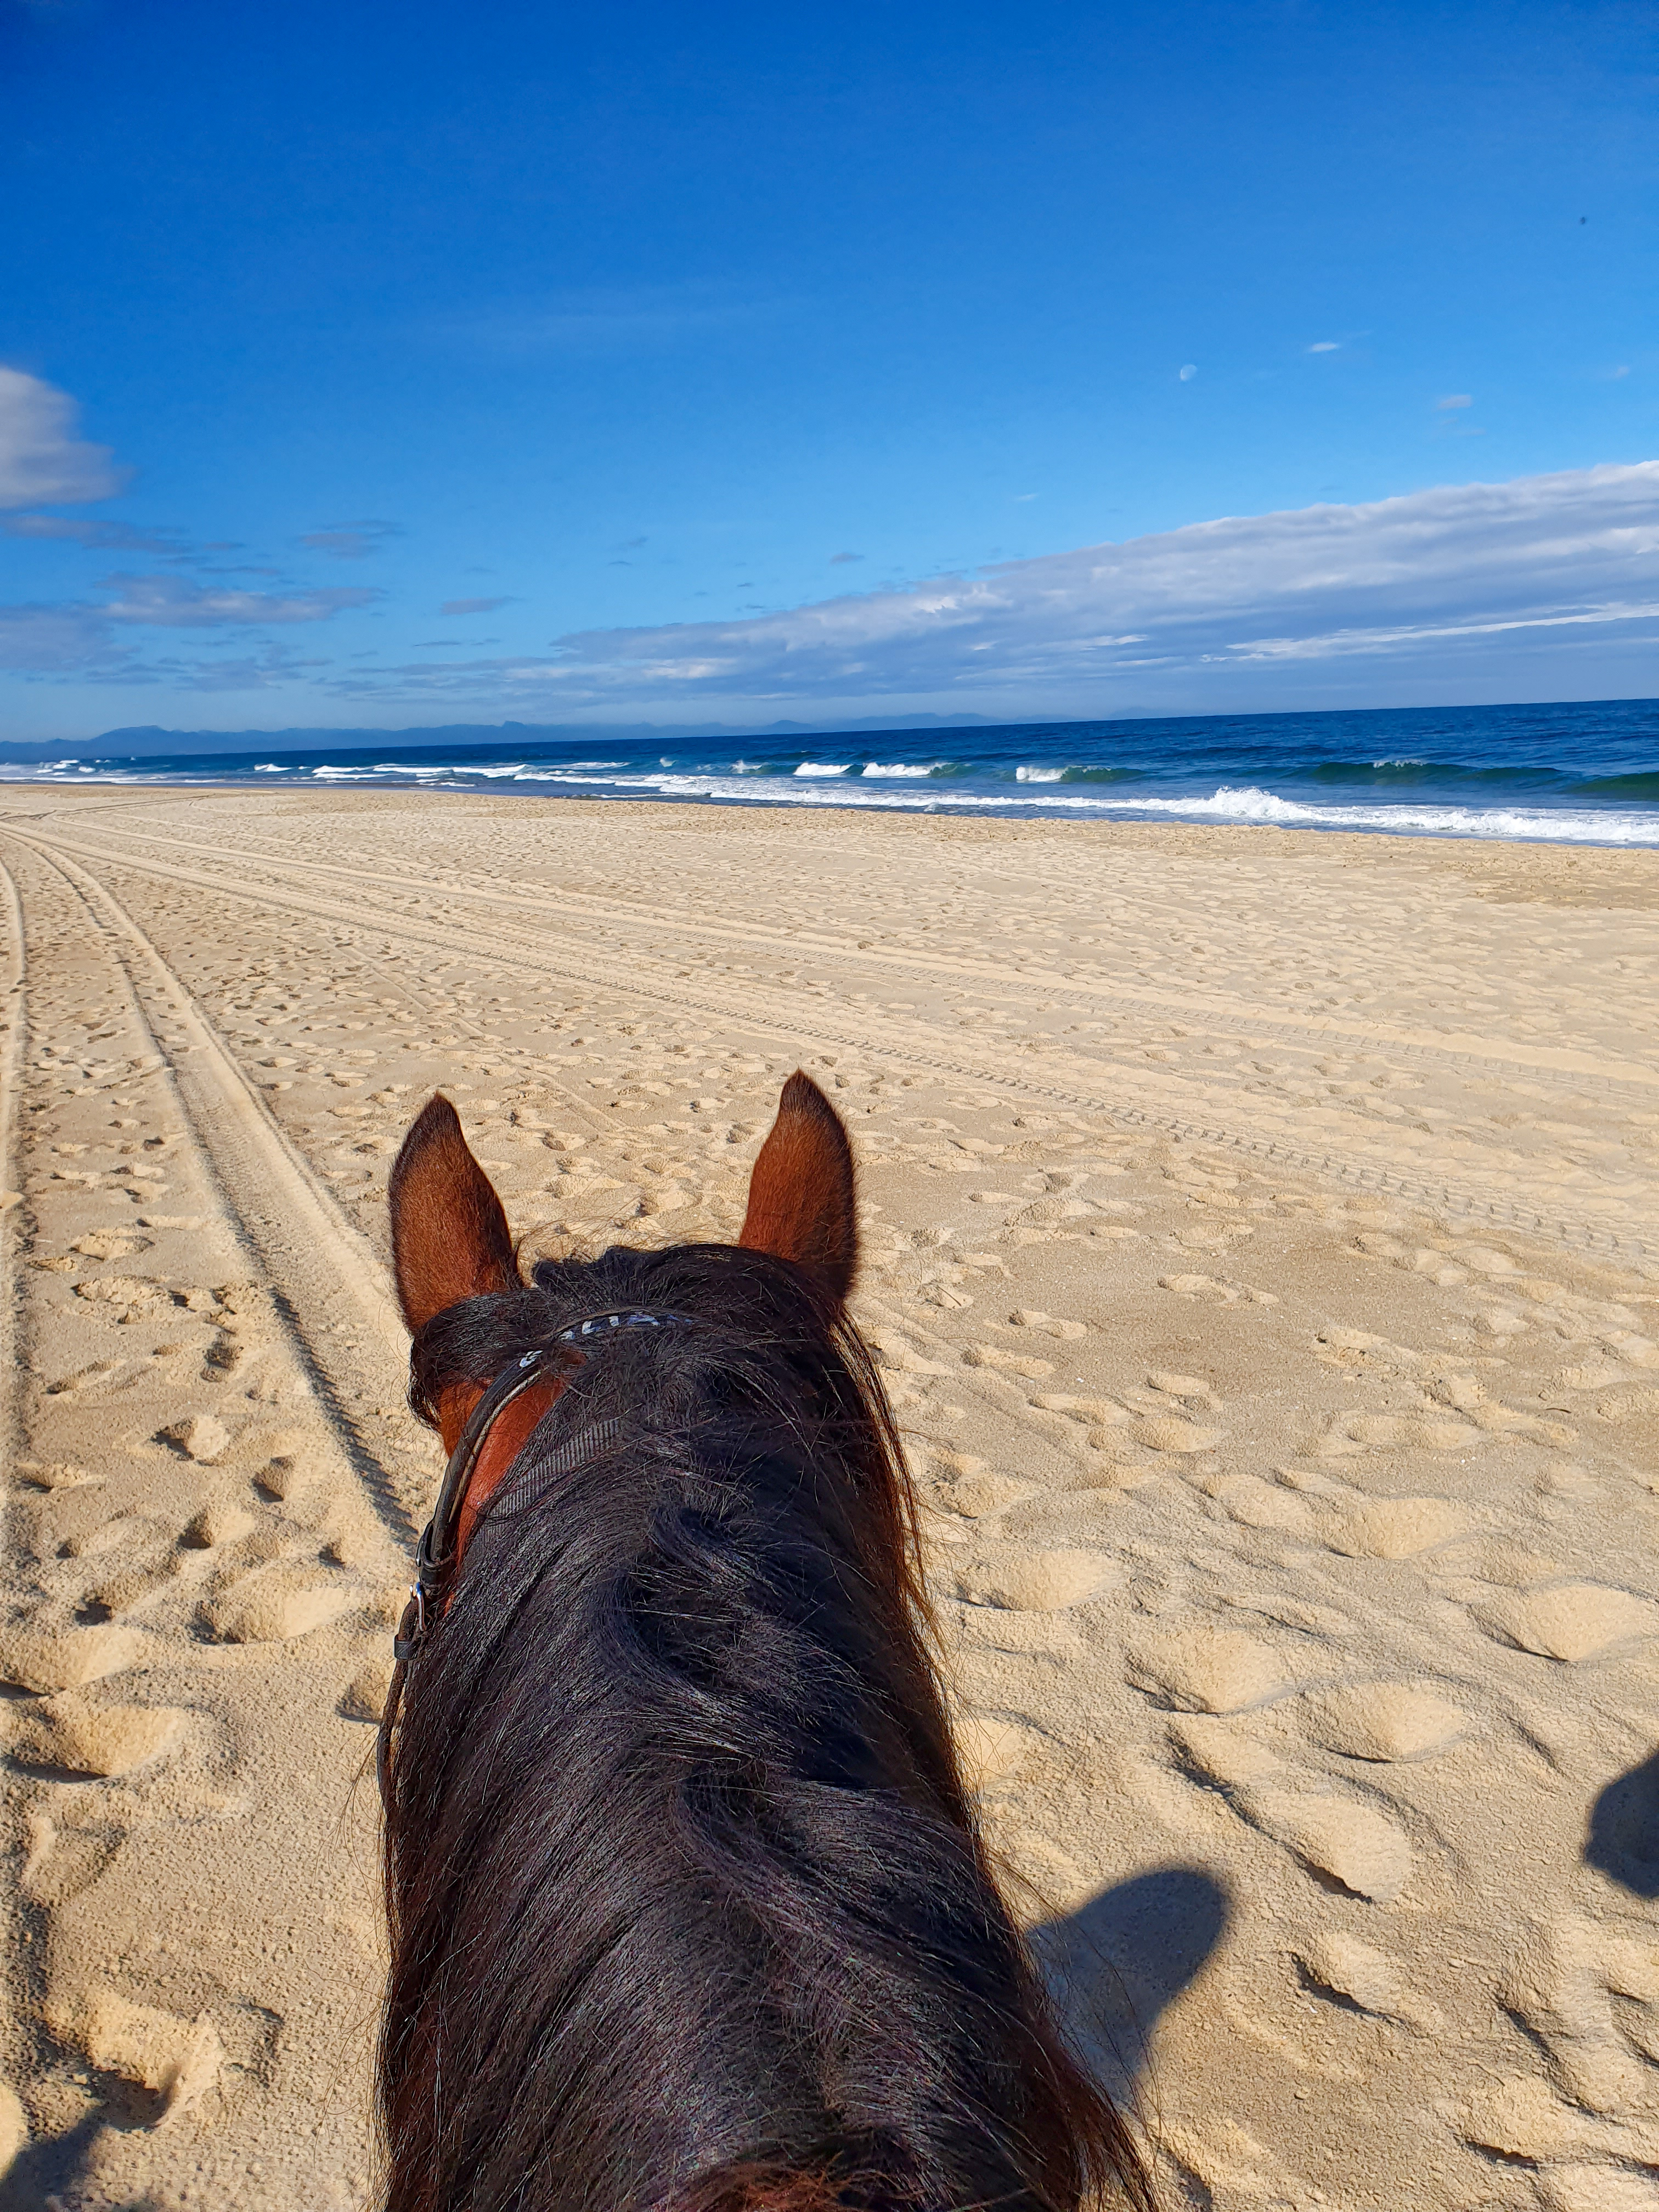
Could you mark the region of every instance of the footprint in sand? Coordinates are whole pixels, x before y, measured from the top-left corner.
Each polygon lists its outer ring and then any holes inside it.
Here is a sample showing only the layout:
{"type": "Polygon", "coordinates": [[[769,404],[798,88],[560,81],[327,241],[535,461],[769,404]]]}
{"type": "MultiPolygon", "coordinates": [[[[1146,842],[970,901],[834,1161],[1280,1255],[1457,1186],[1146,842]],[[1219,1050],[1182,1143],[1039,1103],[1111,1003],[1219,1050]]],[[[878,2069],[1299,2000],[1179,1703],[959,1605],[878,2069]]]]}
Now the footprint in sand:
{"type": "Polygon", "coordinates": [[[1295,1965],[1304,1984],[1373,2017],[1431,2033],[1442,2025],[1442,2016],[1435,2006],[1402,1985],[1393,1960],[1353,1936],[1334,1931],[1321,1934],[1294,1954],[1295,1965]]]}
{"type": "Polygon", "coordinates": [[[239,1500],[228,1498],[209,1501],[191,1518],[179,1540],[189,1549],[206,1549],[227,1547],[247,1534],[256,1525],[253,1516],[239,1500]]]}
{"type": "Polygon", "coordinates": [[[118,1321],[148,1315],[151,1310],[173,1301],[170,1288],[153,1279],[112,1275],[86,1279],[74,1285],[76,1298],[108,1310],[118,1321]]]}
{"type": "Polygon", "coordinates": [[[294,1504],[309,1485],[309,1472],[307,1467],[290,1452],[278,1451],[257,1469],[253,1476],[254,1484],[262,1495],[270,1500],[294,1504]]]}
{"type": "Polygon", "coordinates": [[[158,1433],[157,1441],[171,1447],[180,1455],[200,1464],[212,1465],[222,1457],[232,1443],[231,1432],[218,1417],[210,1413],[193,1416],[172,1425],[158,1433]]]}
{"type": "Polygon", "coordinates": [[[1086,1328],[1084,1323],[1054,1317],[1037,1310],[1018,1309],[1010,1312],[1007,1317],[1011,1326],[1031,1329],[1067,1341],[1080,1340],[1086,1335],[1086,1328]]]}
{"type": "Polygon", "coordinates": [[[1192,1455],[1212,1450],[1222,1440],[1223,1431],[1172,1416],[1160,1416],[1138,1421],[1132,1431],[1134,1441],[1148,1449],[1166,1454],[1192,1455]]]}
{"type": "Polygon", "coordinates": [[[366,1601],[362,1589],[336,1581],[320,1582],[286,1568],[274,1567],[247,1577],[206,1601],[201,1610],[202,1624],[216,1642],[240,1644],[290,1640],[336,1620],[366,1601]]]}
{"type": "Polygon", "coordinates": [[[1497,1641],[1559,1662],[1572,1663],[1595,1658],[1659,1632],[1659,1606],[1622,1589],[1588,1583],[1576,1582],[1502,1593],[1470,1608],[1478,1625],[1497,1641]]]}
{"type": "Polygon", "coordinates": [[[1270,1649],[1243,1632],[1200,1623],[1144,1641],[1128,1656],[1128,1678],[1133,1686],[1175,1710],[1220,1714],[1244,1711],[1282,1695],[1292,1686],[1282,1662],[1270,1649]]]}
{"type": "Polygon", "coordinates": [[[1253,1826],[1279,1843],[1317,1875],[1328,1876],[1352,1894],[1375,1903],[1391,1904],[1401,1893],[1413,1869],[1410,1839],[1396,1824],[1374,1808],[1344,1798],[1264,1789],[1243,1789],[1231,1798],[1236,1808],[1253,1826]]]}
{"type": "Polygon", "coordinates": [[[1431,1497],[1370,1498],[1348,1505],[1323,1534],[1327,1547],[1342,1557],[1401,1559],[1419,1554],[1466,1535],[1471,1525],[1468,1513],[1450,1501],[1431,1497]]]}
{"type": "Polygon", "coordinates": [[[112,1383],[129,1364],[124,1358],[96,1362],[47,1384],[46,1389],[47,1396],[77,1395],[91,1393],[112,1383]]]}
{"type": "Polygon", "coordinates": [[[226,2057],[210,2015],[204,2011],[192,2020],[136,2003],[106,1988],[72,1997],[48,1996],[46,2008],[46,2024],[59,2041],[82,2051],[94,2068],[149,2090],[164,2100],[161,2118],[172,2118],[198,2103],[218,2082],[226,2057]]]}
{"type": "Polygon", "coordinates": [[[1085,1427],[1124,1424],[1129,1418],[1124,1408],[1112,1400],[1067,1393],[1045,1392],[1034,1395],[1029,1401],[1032,1407],[1041,1411],[1063,1413],[1085,1427]]]}
{"type": "Polygon", "coordinates": [[[65,1540],[61,1555],[69,1559],[101,1559],[107,1562],[88,1581],[70,1578],[67,1593],[82,1610],[94,1610],[105,1619],[132,1607],[170,1582],[180,1569],[173,1532],[167,1524],[136,1516],[123,1516],[82,1535],[65,1540]]]}
{"type": "Polygon", "coordinates": [[[1545,2212],[1659,2212],[1659,2192],[1646,2174],[1637,2170],[1600,2163],[1552,2164],[1539,2178],[1540,2202],[1545,2212]]]}
{"type": "Polygon", "coordinates": [[[24,1841],[27,1856],[18,1877],[19,1890],[33,1903],[53,1908],[83,1893],[103,1875],[118,1852],[129,1832],[123,1822],[98,1819],[96,1805],[76,1805],[76,1793],[53,1792],[51,1812],[39,1797],[24,1818],[24,1841]],[[61,1820],[52,1818],[54,1811],[64,1816],[61,1820]]]}
{"type": "Polygon", "coordinates": [[[1109,1554],[1085,1549],[1060,1549],[1020,1553],[1011,1549],[957,1571],[951,1582],[951,1594],[966,1603],[1019,1612],[1060,1610],[1079,1603],[1122,1581],[1121,1570],[1109,1554]]]}
{"type": "Polygon", "coordinates": [[[1053,1364],[1046,1360],[1005,1352],[997,1347],[975,1344],[966,1347],[962,1355],[963,1364],[972,1367],[988,1368],[1019,1376],[1030,1380],[1042,1380],[1054,1374],[1053,1364]]]}
{"type": "Polygon", "coordinates": [[[1644,2020],[1656,1966],[1650,1938],[1636,1944],[1620,1938],[1596,1921],[1559,1909],[1521,1929],[1498,1990],[1498,2002],[1546,2052],[1559,2087],[1579,2110],[1567,2112],[1577,2130],[1583,2110],[1632,2119],[1651,2112],[1651,2067],[1636,2054],[1653,2039],[1644,2020]]]}
{"type": "Polygon", "coordinates": [[[1358,1328],[1332,1325],[1320,1330],[1315,1340],[1322,1352],[1339,1356],[1328,1364],[1407,1372],[1419,1368],[1422,1364],[1419,1354],[1382,1336],[1358,1328]],[[1339,1359],[1345,1353],[1351,1356],[1346,1361],[1339,1359]]]}
{"type": "Polygon", "coordinates": [[[1267,1749],[1220,1718],[1193,1717],[1171,1723],[1170,1735],[1184,1765],[1219,1790],[1244,1820],[1282,1845],[1316,1873],[1330,1878],[1353,1894],[1375,1902],[1393,1902],[1411,1875],[1412,1859],[1409,1840],[1396,1825],[1375,1808],[1343,1797],[1292,1791],[1273,1785],[1279,1765],[1267,1749]]]}
{"type": "Polygon", "coordinates": [[[1492,1534],[1458,1546],[1437,1558],[1433,1565],[1455,1578],[1468,1578],[1507,1589],[1523,1589],[1538,1583],[1562,1580],[1560,1562],[1505,1536],[1492,1534]]]}
{"type": "Polygon", "coordinates": [[[379,1724],[389,1690],[392,1668],[390,1657],[380,1656],[366,1662],[354,1675],[339,1698],[337,1711],[344,1718],[379,1724]]]}
{"type": "Polygon", "coordinates": [[[1431,1692],[1402,1684],[1377,1682],[1310,1692],[1283,1710],[1285,1720],[1308,1741],[1344,1756],[1374,1762],[1409,1762],[1432,1757],[1465,1738],[1470,1731],[1470,1720],[1459,1706],[1431,1692]]]}
{"type": "Polygon", "coordinates": [[[1033,1494],[1038,1486],[979,1465],[956,1474],[940,1472],[934,1501],[948,1511],[970,1519],[994,1514],[1033,1494]]]}
{"type": "MultiPolygon", "coordinates": [[[[1531,2166],[1543,2165],[1564,2150],[1583,2142],[1590,2126],[1583,2112],[1564,2101],[1547,2081],[1531,2075],[1512,2075],[1484,2088],[1467,2104],[1459,2128],[1465,2141],[1486,2151],[1531,2166]]],[[[1577,2212],[1581,2203],[1584,2212],[1622,2212],[1621,2200],[1605,2185],[1618,2176],[1607,2168],[1595,2168],[1602,2185],[1599,2192],[1579,2200],[1564,2199],[1552,2188],[1540,2200],[1554,2212],[1566,2202],[1577,2212]]],[[[1632,2202],[1650,2212],[1654,2198],[1650,2193],[1632,2202]]],[[[1553,2184],[1561,2170],[1557,2167],[1548,2177],[1553,2184]]]]}
{"type": "Polygon", "coordinates": [[[160,1757],[179,1741],[187,1716],[175,1710],[123,1705],[100,1706],[70,1691],[40,1705],[11,1711],[9,1748],[14,1759],[26,1765],[104,1778],[124,1775],[160,1757]]]}
{"type": "Polygon", "coordinates": [[[1259,1784],[1279,1771],[1279,1763],[1271,1752],[1224,1718],[1195,1715],[1171,1723],[1168,1732],[1182,1765],[1204,1779],[1225,1790],[1259,1784]]]}
{"type": "Polygon", "coordinates": [[[1313,1514],[1307,1504],[1290,1489],[1269,1483],[1255,1475],[1240,1474],[1206,1483],[1202,1487],[1221,1505],[1231,1519],[1243,1526],[1262,1529],[1278,1529],[1291,1534],[1304,1534],[1313,1522],[1313,1514]]]}
{"type": "Polygon", "coordinates": [[[27,1459],[17,1462],[15,1471],[20,1480],[30,1487],[46,1492],[100,1485],[104,1477],[75,1462],[63,1461],[49,1462],[27,1459]]]}
{"type": "Polygon", "coordinates": [[[83,1256],[99,1260],[127,1258],[150,1249],[151,1240],[148,1237],[116,1231],[95,1231],[82,1236],[70,1244],[70,1250],[83,1256]]]}
{"type": "Polygon", "coordinates": [[[1412,1415],[1353,1414],[1334,1418],[1316,1447],[1322,1455],[1340,1456],[1362,1450],[1391,1450],[1414,1447],[1443,1451],[1466,1451],[1485,1442],[1484,1431],[1470,1422],[1412,1415]]]}
{"type": "Polygon", "coordinates": [[[1270,1307],[1279,1303],[1276,1296],[1241,1283],[1225,1280],[1203,1273],[1180,1273],[1159,1277],[1159,1287],[1186,1297],[1231,1306],[1243,1302],[1270,1307]]]}
{"type": "Polygon", "coordinates": [[[1152,1370],[1148,1373],[1146,1379],[1149,1388],[1167,1396],[1199,1402],[1212,1412],[1220,1411],[1221,1401],[1202,1378],[1162,1370],[1152,1370]]]}
{"type": "Polygon", "coordinates": [[[132,1666],[147,1647],[144,1636],[131,1629],[110,1623],[65,1631],[57,1634],[15,1629],[0,1638],[0,1680],[37,1694],[76,1689],[132,1666]]]}

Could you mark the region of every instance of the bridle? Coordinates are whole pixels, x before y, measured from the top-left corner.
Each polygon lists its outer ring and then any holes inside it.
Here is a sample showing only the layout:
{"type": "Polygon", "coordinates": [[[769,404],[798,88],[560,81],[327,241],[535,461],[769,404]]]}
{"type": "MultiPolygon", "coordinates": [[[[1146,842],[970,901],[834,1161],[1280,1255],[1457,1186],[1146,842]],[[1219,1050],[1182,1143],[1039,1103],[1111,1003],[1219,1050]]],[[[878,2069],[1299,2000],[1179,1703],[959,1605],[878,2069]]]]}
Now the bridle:
{"type": "MultiPolygon", "coordinates": [[[[565,1363],[564,1380],[621,1330],[690,1325],[691,1317],[675,1312],[624,1307],[592,1313],[560,1328],[524,1353],[491,1382],[467,1419],[445,1468],[436,1502],[416,1547],[414,1579],[393,1642],[394,1665],[379,1729],[376,1761],[382,1804],[389,1803],[390,1757],[394,1728],[408,1668],[418,1655],[441,1610],[444,1587],[458,1560],[453,1541],[478,1462],[497,1419],[521,1395],[548,1379],[544,1370],[556,1358],[565,1363]]],[[[509,1485],[505,1478],[488,1503],[492,1512],[521,1510],[554,1477],[574,1471],[603,1455],[623,1425],[618,1419],[587,1424],[538,1458],[526,1477],[509,1485]]]]}

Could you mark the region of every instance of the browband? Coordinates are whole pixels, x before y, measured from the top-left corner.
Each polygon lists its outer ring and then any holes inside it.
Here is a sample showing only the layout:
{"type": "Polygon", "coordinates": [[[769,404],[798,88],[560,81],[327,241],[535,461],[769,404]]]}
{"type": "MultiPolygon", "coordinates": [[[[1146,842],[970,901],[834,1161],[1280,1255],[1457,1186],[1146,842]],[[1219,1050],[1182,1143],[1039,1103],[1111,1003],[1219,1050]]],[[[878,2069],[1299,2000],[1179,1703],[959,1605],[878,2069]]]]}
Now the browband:
{"type": "MultiPolygon", "coordinates": [[[[454,1563],[450,1547],[453,1523],[464,1504],[477,1463],[494,1424],[507,1407],[543,1379],[542,1368],[556,1354],[580,1346],[590,1357],[593,1340],[605,1340],[615,1329],[662,1327],[687,1322],[687,1316],[623,1307],[600,1311],[564,1327],[524,1354],[491,1384],[471,1413],[447,1462],[434,1511],[419,1540],[409,1603],[394,1643],[394,1656],[402,1662],[412,1657],[427,1626],[427,1611],[454,1563]]],[[[568,1454],[574,1437],[560,1449],[568,1454]]],[[[506,1510],[522,1510],[523,1500],[506,1510]]]]}

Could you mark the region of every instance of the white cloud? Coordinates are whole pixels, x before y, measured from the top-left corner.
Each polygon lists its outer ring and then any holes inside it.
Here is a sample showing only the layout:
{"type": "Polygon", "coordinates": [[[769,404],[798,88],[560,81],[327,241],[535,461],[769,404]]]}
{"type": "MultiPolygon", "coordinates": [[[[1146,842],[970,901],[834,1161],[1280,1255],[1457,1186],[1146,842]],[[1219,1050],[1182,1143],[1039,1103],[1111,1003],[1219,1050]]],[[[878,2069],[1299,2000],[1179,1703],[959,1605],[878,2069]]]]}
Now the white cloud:
{"type": "Polygon", "coordinates": [[[199,585],[174,575],[115,574],[102,580],[101,587],[117,592],[117,598],[100,611],[115,622],[162,627],[238,627],[258,624],[307,623],[324,620],[338,612],[369,605],[382,595],[372,587],[340,587],[283,593],[264,592],[199,585]]]}
{"type": "Polygon", "coordinates": [[[1436,403],[1437,410],[1442,411],[1468,409],[1474,404],[1471,394],[1449,394],[1440,398],[1436,403]]]}
{"type": "Polygon", "coordinates": [[[1444,487],[1359,506],[1334,505],[1203,523],[1156,535],[995,566],[898,590],[850,595],[743,621],[580,633],[560,639],[557,659],[496,665],[505,680],[586,697],[839,697],[936,694],[995,685],[1030,697],[1130,678],[1142,697],[1176,672],[1246,672],[1267,663],[1412,659],[1444,667],[1505,638],[1629,637],[1659,617],[1659,461],[1491,483],[1444,487]]]}
{"type": "Polygon", "coordinates": [[[1329,353],[1340,349],[1340,342],[1332,341],[1321,341],[1310,344],[1306,349],[1309,354],[1313,355],[1329,353]]]}
{"type": "MultiPolygon", "coordinates": [[[[40,678],[169,684],[187,688],[237,688],[224,673],[228,664],[151,658],[133,632],[144,628],[245,633],[269,624],[312,623],[378,600],[382,593],[365,587],[271,593],[207,586],[165,574],[112,574],[100,586],[116,594],[112,602],[0,606],[0,669],[40,678]]],[[[262,654],[235,665],[259,668],[265,686],[328,664],[286,659],[281,647],[267,646],[262,654]]]]}
{"type": "Polygon", "coordinates": [[[76,436],[76,404],[66,393],[26,373],[0,364],[0,507],[17,507],[41,502],[76,503],[106,499],[121,490],[125,476],[113,466],[110,448],[85,442],[76,436]]]}

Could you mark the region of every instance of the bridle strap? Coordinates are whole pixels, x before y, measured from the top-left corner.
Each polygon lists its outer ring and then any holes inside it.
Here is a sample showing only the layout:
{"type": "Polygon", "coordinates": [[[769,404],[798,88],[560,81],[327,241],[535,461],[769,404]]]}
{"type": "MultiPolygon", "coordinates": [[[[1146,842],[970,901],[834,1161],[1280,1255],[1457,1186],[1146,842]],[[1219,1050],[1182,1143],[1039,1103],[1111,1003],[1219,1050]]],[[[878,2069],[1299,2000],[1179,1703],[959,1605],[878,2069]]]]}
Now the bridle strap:
{"type": "MultiPolygon", "coordinates": [[[[678,1313],[626,1307],[604,1310],[566,1325],[527,1351],[491,1382],[467,1419],[447,1462],[434,1510],[417,1543],[413,1583],[393,1641],[394,1667],[384,1705],[377,1746],[377,1770],[383,1803],[387,1800],[391,1742],[406,1674],[439,1613],[443,1586],[457,1562],[452,1540],[481,1455],[498,1418],[520,1396],[545,1381],[548,1363],[574,1355],[579,1366],[619,1330],[687,1324],[690,1317],[678,1313]]],[[[538,1490],[542,1477],[569,1471],[599,1455],[615,1437],[620,1424],[608,1420],[565,1440],[537,1471],[538,1490]]],[[[522,1480],[500,1501],[505,1511],[521,1511],[531,1498],[522,1480]]]]}

